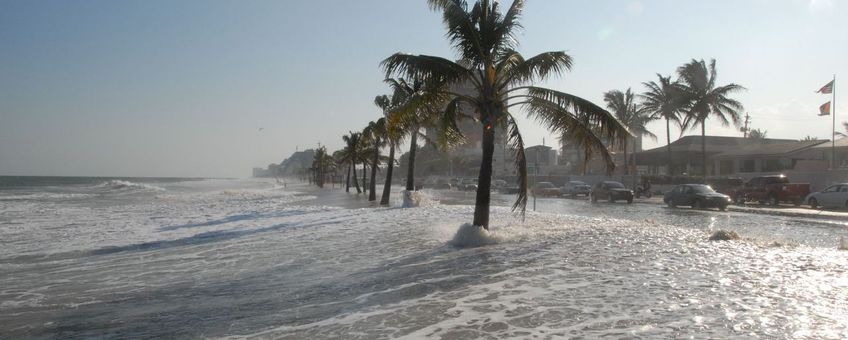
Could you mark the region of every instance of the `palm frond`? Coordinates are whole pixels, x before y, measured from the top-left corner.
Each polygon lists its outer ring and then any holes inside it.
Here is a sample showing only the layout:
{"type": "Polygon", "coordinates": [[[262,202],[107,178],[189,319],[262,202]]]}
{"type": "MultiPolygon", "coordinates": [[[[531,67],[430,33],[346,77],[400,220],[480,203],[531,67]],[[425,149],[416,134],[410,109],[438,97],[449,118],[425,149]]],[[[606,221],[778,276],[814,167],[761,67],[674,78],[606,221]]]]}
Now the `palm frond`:
{"type": "Polygon", "coordinates": [[[459,64],[444,58],[425,55],[413,55],[401,53],[397,53],[380,62],[381,67],[385,72],[386,77],[390,78],[395,75],[411,79],[419,79],[430,84],[452,84],[464,79],[473,78],[471,72],[466,68],[459,64]]]}
{"type": "Polygon", "coordinates": [[[523,139],[513,116],[507,112],[505,115],[507,117],[507,143],[509,148],[513,151],[514,157],[514,164],[518,173],[518,186],[519,188],[516,201],[512,207],[513,211],[519,210],[523,220],[525,216],[526,208],[528,197],[527,193],[528,189],[527,178],[527,164],[523,139]]]}
{"type": "Polygon", "coordinates": [[[499,83],[499,87],[502,89],[512,86],[519,85],[534,81],[542,81],[553,75],[558,75],[566,71],[571,70],[573,63],[572,57],[567,54],[563,51],[553,51],[543,53],[522,61],[515,58],[515,65],[507,70],[504,78],[499,83]]]}

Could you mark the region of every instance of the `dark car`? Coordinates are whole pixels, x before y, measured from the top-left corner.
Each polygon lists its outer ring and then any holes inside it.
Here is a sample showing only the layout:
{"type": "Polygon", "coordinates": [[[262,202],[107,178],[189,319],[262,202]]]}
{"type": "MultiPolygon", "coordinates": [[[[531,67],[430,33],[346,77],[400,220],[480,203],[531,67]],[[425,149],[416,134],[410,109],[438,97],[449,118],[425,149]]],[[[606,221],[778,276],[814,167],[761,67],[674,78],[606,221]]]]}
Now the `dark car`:
{"type": "Polygon", "coordinates": [[[560,194],[564,196],[570,196],[573,198],[579,195],[583,195],[588,196],[591,190],[591,186],[581,181],[568,181],[564,186],[560,188],[560,194]]]}
{"type": "Polygon", "coordinates": [[[549,182],[539,182],[533,187],[532,192],[535,196],[548,197],[557,197],[560,195],[560,191],[558,187],[556,187],[553,183],[549,182]]]}
{"type": "Polygon", "coordinates": [[[725,211],[727,207],[731,202],[730,196],[716,192],[713,188],[707,185],[699,184],[684,184],[677,186],[665,194],[664,201],[669,207],[673,208],[679,206],[689,206],[694,209],[713,208],[717,208],[722,211],[725,211]]]}
{"type": "Polygon", "coordinates": [[[633,191],[626,188],[622,183],[613,181],[602,181],[594,185],[590,194],[590,198],[591,202],[596,202],[599,200],[607,200],[610,202],[614,202],[618,200],[625,200],[629,203],[632,203],[634,195],[633,191]]]}

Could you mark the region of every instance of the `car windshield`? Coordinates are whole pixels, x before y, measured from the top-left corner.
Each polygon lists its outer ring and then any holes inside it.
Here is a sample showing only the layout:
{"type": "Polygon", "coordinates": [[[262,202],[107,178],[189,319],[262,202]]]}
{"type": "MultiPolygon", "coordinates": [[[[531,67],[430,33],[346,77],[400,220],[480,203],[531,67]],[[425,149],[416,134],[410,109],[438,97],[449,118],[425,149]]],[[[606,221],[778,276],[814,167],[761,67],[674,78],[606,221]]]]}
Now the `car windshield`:
{"type": "Polygon", "coordinates": [[[616,182],[605,182],[606,186],[611,189],[625,188],[623,184],[616,182]]]}

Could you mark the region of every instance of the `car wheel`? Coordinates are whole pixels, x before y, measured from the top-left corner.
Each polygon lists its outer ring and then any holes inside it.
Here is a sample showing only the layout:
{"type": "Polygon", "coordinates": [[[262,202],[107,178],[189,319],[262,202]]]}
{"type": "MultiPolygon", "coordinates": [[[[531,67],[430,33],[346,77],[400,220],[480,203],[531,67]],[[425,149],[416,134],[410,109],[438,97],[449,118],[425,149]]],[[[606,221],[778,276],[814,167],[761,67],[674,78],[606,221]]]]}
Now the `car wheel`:
{"type": "Polygon", "coordinates": [[[811,209],[817,209],[819,206],[816,198],[810,198],[809,203],[811,209]]]}
{"type": "Polygon", "coordinates": [[[726,211],[727,209],[727,205],[725,204],[720,204],[722,205],[718,205],[720,206],[718,207],[720,211],[726,211]]]}
{"type": "Polygon", "coordinates": [[[693,209],[697,209],[699,210],[703,208],[703,204],[702,204],[701,200],[695,200],[692,206],[693,209]]]}
{"type": "Polygon", "coordinates": [[[676,204],[673,200],[674,199],[670,199],[667,203],[668,207],[671,208],[676,208],[677,205],[676,204]]]}
{"type": "Polygon", "coordinates": [[[631,197],[632,198],[628,198],[627,201],[628,204],[632,204],[633,202],[633,198],[631,197]]]}
{"type": "Polygon", "coordinates": [[[780,203],[779,202],[776,196],[770,196],[768,202],[770,206],[776,206],[780,203]]]}

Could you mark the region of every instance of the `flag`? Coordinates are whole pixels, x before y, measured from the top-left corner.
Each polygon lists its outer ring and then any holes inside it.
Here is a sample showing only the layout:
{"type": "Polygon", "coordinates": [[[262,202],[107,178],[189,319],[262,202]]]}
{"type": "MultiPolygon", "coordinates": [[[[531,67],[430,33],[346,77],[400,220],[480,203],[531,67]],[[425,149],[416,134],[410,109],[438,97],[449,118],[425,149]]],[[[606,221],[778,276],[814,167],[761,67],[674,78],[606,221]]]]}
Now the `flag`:
{"type": "Polygon", "coordinates": [[[830,115],[831,111],[831,102],[828,102],[820,106],[820,112],[819,116],[825,116],[830,115]]]}
{"type": "Polygon", "coordinates": [[[833,88],[834,82],[832,79],[832,81],[823,86],[822,88],[815,92],[818,93],[826,94],[830,94],[833,92],[833,88]]]}

